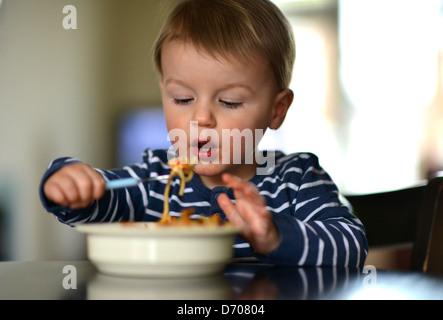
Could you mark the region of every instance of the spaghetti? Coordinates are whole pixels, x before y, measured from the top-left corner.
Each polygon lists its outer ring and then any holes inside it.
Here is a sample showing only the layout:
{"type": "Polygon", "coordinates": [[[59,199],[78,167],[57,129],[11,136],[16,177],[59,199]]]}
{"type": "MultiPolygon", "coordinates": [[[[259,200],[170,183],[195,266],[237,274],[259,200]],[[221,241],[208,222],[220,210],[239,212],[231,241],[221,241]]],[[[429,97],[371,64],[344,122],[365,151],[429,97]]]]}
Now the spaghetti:
{"type": "Polygon", "coordinates": [[[174,176],[179,176],[180,182],[179,196],[183,196],[186,183],[192,179],[193,175],[193,169],[195,165],[188,162],[187,158],[182,159],[174,158],[170,160],[169,159],[168,164],[171,168],[170,176],[167,182],[164,193],[164,205],[162,217],[159,222],[161,224],[168,224],[172,222],[172,220],[169,214],[169,196],[171,184],[172,180],[174,176]]]}
{"type": "MultiPolygon", "coordinates": [[[[197,225],[208,226],[218,226],[230,223],[223,223],[219,214],[215,214],[209,217],[206,217],[198,215],[198,218],[190,218],[195,212],[194,208],[188,208],[181,211],[181,215],[178,217],[171,217],[169,214],[169,195],[172,181],[175,176],[178,176],[180,180],[179,196],[183,196],[186,183],[192,179],[194,174],[193,169],[195,165],[188,162],[186,158],[180,160],[176,158],[173,158],[166,163],[172,168],[164,192],[164,204],[162,216],[158,223],[159,225],[166,226],[193,226],[197,225]]],[[[124,226],[139,226],[141,225],[134,222],[125,222],[124,226]]],[[[148,223],[141,226],[148,227],[148,223]]]]}

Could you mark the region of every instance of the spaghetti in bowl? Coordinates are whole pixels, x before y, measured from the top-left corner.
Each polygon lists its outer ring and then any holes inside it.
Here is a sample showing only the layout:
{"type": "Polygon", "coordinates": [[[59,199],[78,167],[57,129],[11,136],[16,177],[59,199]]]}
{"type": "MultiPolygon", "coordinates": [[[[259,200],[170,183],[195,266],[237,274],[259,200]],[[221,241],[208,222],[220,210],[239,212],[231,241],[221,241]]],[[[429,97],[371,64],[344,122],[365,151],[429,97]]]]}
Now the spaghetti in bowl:
{"type": "Polygon", "coordinates": [[[221,273],[233,257],[233,244],[239,229],[229,224],[219,225],[186,225],[174,224],[165,226],[158,223],[134,222],[126,223],[101,223],[80,225],[76,227],[78,231],[87,235],[87,253],[89,259],[101,273],[112,275],[135,277],[156,277],[154,278],[205,276],[221,273]]]}
{"type": "Polygon", "coordinates": [[[140,277],[180,277],[203,276],[220,273],[233,256],[233,247],[235,236],[240,230],[234,227],[229,223],[223,223],[218,214],[208,217],[193,219],[194,209],[190,208],[182,210],[180,217],[170,217],[169,212],[169,194],[171,182],[174,176],[179,176],[181,182],[178,197],[183,194],[186,183],[192,178],[194,164],[185,159],[178,159],[174,158],[167,162],[171,169],[170,175],[164,193],[164,206],[161,219],[157,222],[127,222],[87,224],[76,226],[77,230],[87,235],[87,252],[89,260],[96,266],[98,270],[105,274],[140,277]]]}

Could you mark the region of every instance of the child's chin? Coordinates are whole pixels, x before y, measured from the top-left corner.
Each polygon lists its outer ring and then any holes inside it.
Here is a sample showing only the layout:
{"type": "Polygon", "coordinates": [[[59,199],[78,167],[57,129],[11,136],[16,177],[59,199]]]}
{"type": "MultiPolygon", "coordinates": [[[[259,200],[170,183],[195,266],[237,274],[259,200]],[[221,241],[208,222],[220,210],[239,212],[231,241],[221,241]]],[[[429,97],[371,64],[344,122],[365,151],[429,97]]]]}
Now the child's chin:
{"type": "Polygon", "coordinates": [[[222,165],[220,164],[203,161],[199,161],[194,168],[194,172],[199,175],[204,176],[212,176],[216,175],[221,174],[222,170],[222,165]]]}

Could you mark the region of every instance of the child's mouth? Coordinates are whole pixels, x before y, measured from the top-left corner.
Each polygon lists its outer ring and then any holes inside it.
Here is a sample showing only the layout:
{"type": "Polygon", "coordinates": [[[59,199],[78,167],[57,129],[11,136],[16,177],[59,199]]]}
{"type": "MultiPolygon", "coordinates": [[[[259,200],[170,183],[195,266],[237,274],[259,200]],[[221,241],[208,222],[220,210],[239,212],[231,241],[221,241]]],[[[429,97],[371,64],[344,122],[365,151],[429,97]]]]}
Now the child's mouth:
{"type": "Polygon", "coordinates": [[[192,151],[193,155],[194,156],[195,156],[200,160],[210,160],[216,153],[219,147],[215,145],[216,144],[210,142],[210,139],[198,139],[193,145],[192,151]]]}
{"type": "Polygon", "coordinates": [[[212,152],[212,148],[206,145],[208,144],[200,142],[198,144],[199,155],[202,154],[208,156],[206,157],[210,157],[212,152]]]}

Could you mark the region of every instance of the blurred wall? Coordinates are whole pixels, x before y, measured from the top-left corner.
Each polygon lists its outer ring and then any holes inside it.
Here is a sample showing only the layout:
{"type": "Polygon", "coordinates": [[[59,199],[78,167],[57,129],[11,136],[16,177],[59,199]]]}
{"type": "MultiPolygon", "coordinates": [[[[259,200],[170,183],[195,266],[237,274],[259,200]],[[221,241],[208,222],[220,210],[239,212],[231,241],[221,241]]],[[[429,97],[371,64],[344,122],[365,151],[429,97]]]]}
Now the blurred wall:
{"type": "Polygon", "coordinates": [[[151,56],[151,47],[162,22],[175,1],[171,0],[68,0],[3,0],[0,6],[0,206],[3,236],[4,260],[73,259],[85,258],[84,238],[71,228],[57,222],[53,216],[45,212],[40,203],[38,191],[41,177],[49,163],[55,158],[63,156],[74,156],[100,168],[110,168],[114,166],[115,124],[123,111],[133,107],[159,105],[161,100],[151,56]],[[62,9],[67,5],[74,5],[77,11],[77,30],[65,30],[62,23],[65,16],[62,9]]]}

